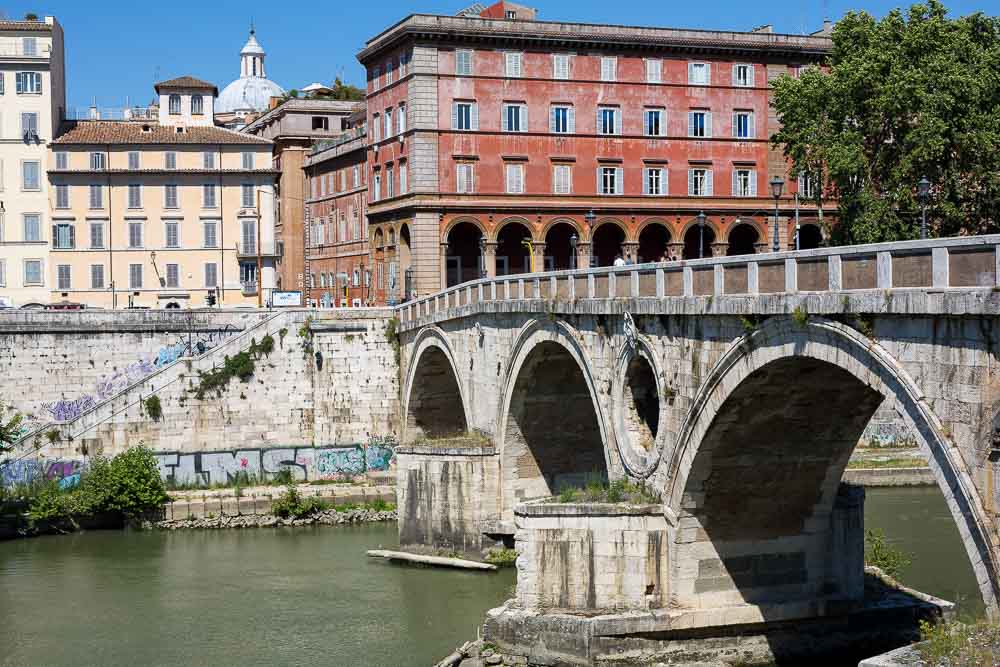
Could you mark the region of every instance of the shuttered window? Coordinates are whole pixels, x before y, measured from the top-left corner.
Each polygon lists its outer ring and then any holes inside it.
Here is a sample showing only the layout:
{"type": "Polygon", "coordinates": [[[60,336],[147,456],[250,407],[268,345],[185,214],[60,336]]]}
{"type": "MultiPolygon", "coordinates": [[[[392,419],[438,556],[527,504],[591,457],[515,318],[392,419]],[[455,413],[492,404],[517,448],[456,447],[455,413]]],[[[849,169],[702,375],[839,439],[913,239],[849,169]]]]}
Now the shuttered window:
{"type": "Polygon", "coordinates": [[[178,192],[176,184],[166,184],[164,187],[164,204],[165,208],[178,208],[178,192]]]}
{"type": "Polygon", "coordinates": [[[698,138],[708,138],[712,137],[712,116],[711,112],[705,111],[691,111],[688,115],[688,136],[698,138]]]}
{"type": "Polygon", "coordinates": [[[620,111],[617,107],[598,107],[597,114],[597,130],[598,134],[607,135],[615,135],[620,134],[621,130],[620,111]]]}
{"type": "Polygon", "coordinates": [[[646,109],[644,113],[644,131],[646,136],[666,136],[666,124],[665,119],[666,113],[664,109],[646,109]]]}
{"type": "Polygon", "coordinates": [[[91,265],[90,269],[91,281],[91,289],[101,289],[105,288],[104,271],[104,266],[99,264],[100,265],[91,265]]]}
{"type": "Polygon", "coordinates": [[[551,107],[550,116],[550,132],[562,134],[571,134],[575,133],[575,116],[574,107],[569,105],[555,105],[551,107]]]}
{"type": "Polygon", "coordinates": [[[713,194],[712,173],[711,169],[705,168],[691,168],[688,173],[688,194],[691,196],[710,196],[713,194]]]}
{"type": "Polygon", "coordinates": [[[649,195],[662,196],[668,194],[668,187],[667,172],[665,168],[661,167],[649,167],[644,169],[643,188],[643,194],[649,195]]]}
{"type": "Polygon", "coordinates": [[[458,50],[456,53],[456,74],[462,76],[473,75],[473,52],[470,50],[458,50]]]}
{"type": "Polygon", "coordinates": [[[129,288],[136,289],[142,288],[143,284],[143,268],[142,264],[129,264],[129,288]]]}
{"type": "Polygon", "coordinates": [[[622,194],[623,188],[623,171],[621,167],[616,167],[602,166],[597,168],[598,186],[598,192],[603,195],[618,195],[622,194]]]}
{"type": "Polygon", "coordinates": [[[507,52],[505,55],[505,73],[507,77],[516,78],[520,78],[522,75],[522,54],[519,52],[507,52]]]}
{"type": "Polygon", "coordinates": [[[522,103],[508,103],[503,105],[502,124],[502,131],[507,132],[527,132],[527,106],[522,103]]]}
{"type": "Polygon", "coordinates": [[[218,247],[217,234],[217,227],[215,222],[205,222],[203,225],[203,243],[205,248],[213,248],[218,247]]]}
{"type": "Polygon", "coordinates": [[[693,62],[688,64],[688,81],[689,85],[710,85],[710,67],[709,63],[697,62],[693,62]]]}
{"type": "Polygon", "coordinates": [[[616,81],[617,63],[617,57],[606,57],[601,57],[601,81],[616,81]]]}
{"type": "Polygon", "coordinates": [[[733,137],[740,139],[751,139],[755,137],[754,116],[753,111],[735,111],[733,114],[732,128],[733,126],[733,137]]]}
{"type": "Polygon", "coordinates": [[[754,87],[754,68],[752,64],[738,64],[733,64],[733,86],[740,87],[754,87]]]}
{"type": "Polygon", "coordinates": [[[63,290],[67,290],[71,289],[71,265],[57,265],[57,288],[63,290]]]}
{"type": "Polygon", "coordinates": [[[553,194],[571,194],[571,179],[572,169],[571,165],[554,165],[553,170],[553,194]]]}
{"type": "Polygon", "coordinates": [[[465,130],[467,131],[479,129],[478,107],[475,102],[454,102],[452,109],[452,128],[458,130],[465,130]]]}
{"type": "Polygon", "coordinates": [[[176,221],[167,221],[165,224],[165,243],[167,248],[180,248],[179,237],[179,232],[180,224],[176,221]]]}
{"type": "Polygon", "coordinates": [[[570,55],[568,54],[553,54],[553,78],[558,79],[569,79],[569,67],[570,55]]]}
{"type": "Polygon", "coordinates": [[[471,163],[460,163],[456,165],[456,191],[459,193],[470,193],[474,192],[474,165],[471,163]]]}
{"type": "Polygon", "coordinates": [[[170,288],[175,288],[179,287],[179,264],[166,264],[166,286],[170,288]]]}
{"type": "Polygon", "coordinates": [[[104,224],[101,222],[90,222],[90,249],[102,249],[105,247],[104,240],[104,224]]]}
{"type": "Polygon", "coordinates": [[[646,79],[647,83],[660,83],[661,79],[662,61],[659,59],[646,59],[646,79]]]}
{"type": "Polygon", "coordinates": [[[506,180],[506,192],[510,194],[522,194],[524,191],[524,164],[505,164],[506,180]]]}
{"type": "Polygon", "coordinates": [[[218,286],[217,267],[217,263],[206,263],[204,267],[205,287],[213,288],[218,286]]]}
{"type": "Polygon", "coordinates": [[[752,169],[738,168],[733,170],[732,195],[738,197],[756,197],[756,172],[752,169]]]}
{"type": "Polygon", "coordinates": [[[52,226],[52,233],[53,247],[57,249],[73,249],[75,246],[75,229],[73,224],[57,224],[52,226]]]}
{"type": "Polygon", "coordinates": [[[133,209],[138,209],[142,207],[142,201],[141,184],[128,184],[128,208],[133,209]]]}
{"type": "Polygon", "coordinates": [[[139,222],[128,222],[128,248],[143,248],[143,223],[139,222]]]}

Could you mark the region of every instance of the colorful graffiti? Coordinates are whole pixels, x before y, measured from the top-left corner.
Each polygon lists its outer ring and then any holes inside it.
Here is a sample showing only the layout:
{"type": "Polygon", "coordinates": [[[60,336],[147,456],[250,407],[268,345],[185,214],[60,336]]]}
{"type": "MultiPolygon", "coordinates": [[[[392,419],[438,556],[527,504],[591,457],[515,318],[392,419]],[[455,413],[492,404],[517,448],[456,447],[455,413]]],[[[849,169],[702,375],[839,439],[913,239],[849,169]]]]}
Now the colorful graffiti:
{"type": "Polygon", "coordinates": [[[60,487],[69,488],[76,485],[79,481],[83,464],[81,460],[61,459],[54,460],[44,459],[21,459],[7,462],[0,466],[0,484],[6,487],[12,487],[44,480],[59,480],[60,487]]]}
{"type": "Polygon", "coordinates": [[[108,376],[101,377],[97,382],[93,393],[83,395],[73,399],[64,399],[42,405],[53,421],[67,422],[76,419],[99,403],[123,391],[156,371],[173,363],[184,356],[201,355],[215,347],[223,340],[239,332],[233,325],[226,325],[223,329],[209,332],[201,332],[163,347],[149,360],[141,359],[108,376]]]}

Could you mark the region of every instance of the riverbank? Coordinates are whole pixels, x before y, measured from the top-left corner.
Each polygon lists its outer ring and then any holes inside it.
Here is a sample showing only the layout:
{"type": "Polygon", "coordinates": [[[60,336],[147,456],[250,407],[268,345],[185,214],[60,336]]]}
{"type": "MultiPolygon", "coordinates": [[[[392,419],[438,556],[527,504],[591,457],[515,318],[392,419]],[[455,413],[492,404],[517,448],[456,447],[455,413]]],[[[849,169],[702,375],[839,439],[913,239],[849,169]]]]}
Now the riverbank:
{"type": "MultiPolygon", "coordinates": [[[[164,519],[168,521],[180,521],[224,516],[271,515],[273,505],[286,491],[288,487],[256,486],[256,487],[183,490],[169,491],[170,499],[164,509],[164,519]]],[[[335,507],[370,504],[380,502],[396,504],[395,485],[383,483],[374,484],[350,484],[322,485],[298,484],[293,487],[301,497],[310,499],[335,507]]]]}
{"type": "Polygon", "coordinates": [[[198,518],[170,519],[152,523],[152,527],[163,530],[198,529],[254,528],[263,527],[278,527],[318,525],[336,525],[392,521],[396,520],[396,510],[379,510],[367,508],[343,510],[330,509],[318,512],[309,516],[297,518],[293,517],[282,518],[272,514],[250,514],[207,516],[198,518]]]}
{"type": "Polygon", "coordinates": [[[888,487],[934,486],[936,482],[928,465],[926,456],[917,448],[864,448],[858,447],[853,453],[842,478],[843,482],[871,488],[888,487]]]}

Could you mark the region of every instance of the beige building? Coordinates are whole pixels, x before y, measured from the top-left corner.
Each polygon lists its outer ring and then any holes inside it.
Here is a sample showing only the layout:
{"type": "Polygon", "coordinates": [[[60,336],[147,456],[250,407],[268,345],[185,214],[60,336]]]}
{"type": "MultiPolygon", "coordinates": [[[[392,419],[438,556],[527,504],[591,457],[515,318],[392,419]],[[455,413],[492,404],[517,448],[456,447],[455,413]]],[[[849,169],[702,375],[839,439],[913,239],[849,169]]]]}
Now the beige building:
{"type": "Polygon", "coordinates": [[[213,299],[222,306],[267,304],[275,282],[274,187],[276,173],[272,165],[272,141],[214,126],[216,86],[187,76],[156,84],[159,101],[159,120],[79,121],[67,123],[49,155],[48,170],[52,241],[48,277],[52,301],[65,301],[109,308],[136,306],[168,308],[204,307],[213,299]]]}
{"type": "Polygon", "coordinates": [[[65,109],[63,31],[56,19],[48,15],[41,21],[0,21],[0,307],[18,307],[33,303],[46,303],[49,299],[49,249],[48,184],[44,174],[47,149],[56,133],[65,109]]]}

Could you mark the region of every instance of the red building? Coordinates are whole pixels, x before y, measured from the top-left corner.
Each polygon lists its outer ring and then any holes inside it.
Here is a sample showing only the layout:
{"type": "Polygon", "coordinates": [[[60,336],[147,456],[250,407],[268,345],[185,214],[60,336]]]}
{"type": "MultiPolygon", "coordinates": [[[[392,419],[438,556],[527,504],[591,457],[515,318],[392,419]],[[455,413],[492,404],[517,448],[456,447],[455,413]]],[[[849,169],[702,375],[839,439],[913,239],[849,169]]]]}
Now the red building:
{"type": "MultiPolygon", "coordinates": [[[[777,127],[769,106],[769,80],[818,62],[832,46],[826,32],[808,36],[774,34],[768,27],[747,33],[541,22],[527,8],[499,3],[474,16],[411,15],[370,40],[358,57],[368,71],[369,233],[399,240],[390,249],[403,276],[401,294],[422,294],[480,276],[611,264],[619,256],[634,262],[754,252],[771,247],[775,203],[768,181],[789,179],[786,161],[767,141],[777,127]]],[[[818,244],[821,237],[812,205],[798,202],[799,184],[784,182],[777,224],[780,248],[794,247],[796,217],[803,247],[818,244]]]]}
{"type": "Polygon", "coordinates": [[[384,295],[380,294],[372,277],[366,209],[368,194],[368,178],[366,160],[366,140],[362,113],[358,127],[348,130],[337,140],[317,144],[305,159],[304,168],[308,191],[305,206],[305,244],[306,303],[323,307],[359,307],[384,302],[384,295]]]}

